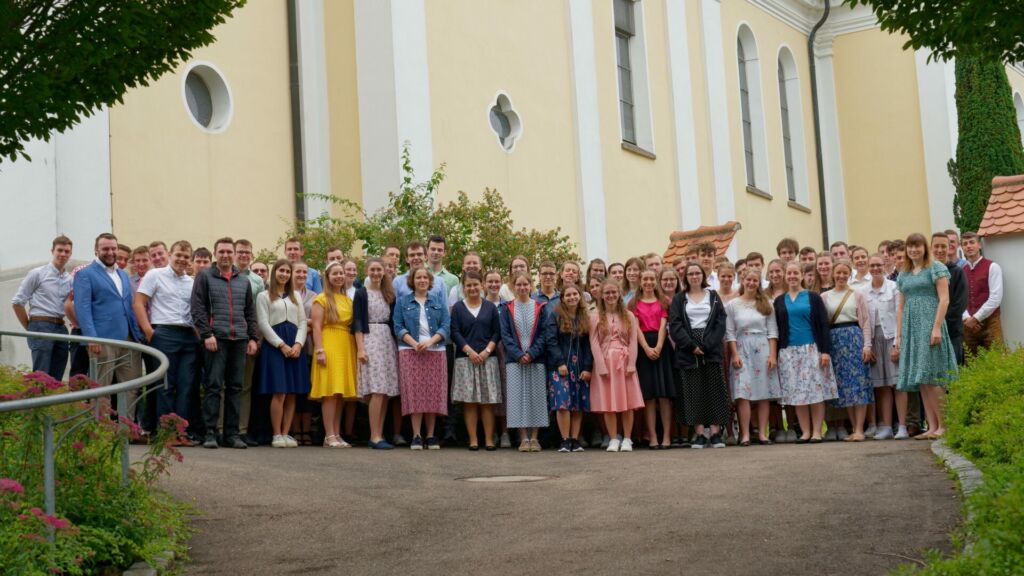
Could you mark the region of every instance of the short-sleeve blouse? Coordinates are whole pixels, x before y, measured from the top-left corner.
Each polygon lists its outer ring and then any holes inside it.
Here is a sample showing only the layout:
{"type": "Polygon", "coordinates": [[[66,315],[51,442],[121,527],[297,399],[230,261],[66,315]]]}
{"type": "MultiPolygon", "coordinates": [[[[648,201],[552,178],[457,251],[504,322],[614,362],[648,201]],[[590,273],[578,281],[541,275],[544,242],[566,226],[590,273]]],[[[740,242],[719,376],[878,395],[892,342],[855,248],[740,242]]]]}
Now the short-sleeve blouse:
{"type": "Polygon", "coordinates": [[[641,332],[659,331],[661,325],[661,319],[668,319],[668,313],[658,301],[646,302],[637,299],[635,313],[638,320],[638,327],[641,332]]]}

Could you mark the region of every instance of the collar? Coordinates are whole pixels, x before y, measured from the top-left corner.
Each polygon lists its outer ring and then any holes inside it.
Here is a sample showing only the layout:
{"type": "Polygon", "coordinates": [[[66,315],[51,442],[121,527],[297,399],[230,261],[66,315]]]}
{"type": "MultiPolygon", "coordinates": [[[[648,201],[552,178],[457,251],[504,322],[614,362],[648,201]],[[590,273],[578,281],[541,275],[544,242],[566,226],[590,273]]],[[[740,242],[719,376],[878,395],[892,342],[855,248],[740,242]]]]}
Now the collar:
{"type": "Polygon", "coordinates": [[[976,265],[985,257],[981,254],[980,253],[978,257],[976,260],[972,261],[970,259],[964,258],[966,259],[968,264],[972,269],[976,267],[976,265]]]}
{"type": "Polygon", "coordinates": [[[107,271],[107,273],[111,273],[116,274],[117,266],[116,262],[111,266],[105,265],[98,257],[93,260],[97,263],[107,271]]]}

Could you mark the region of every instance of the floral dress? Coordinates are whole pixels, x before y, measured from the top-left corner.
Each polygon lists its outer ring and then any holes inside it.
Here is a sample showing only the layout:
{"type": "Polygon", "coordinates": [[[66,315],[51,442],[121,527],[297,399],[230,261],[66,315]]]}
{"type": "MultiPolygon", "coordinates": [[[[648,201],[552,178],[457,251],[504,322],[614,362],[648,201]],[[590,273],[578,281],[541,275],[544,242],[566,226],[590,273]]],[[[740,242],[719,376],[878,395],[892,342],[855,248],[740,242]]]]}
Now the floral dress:
{"type": "Polygon", "coordinates": [[[896,283],[904,298],[897,391],[917,391],[922,383],[945,387],[949,382],[958,378],[955,352],[951,343],[945,322],[940,322],[941,341],[933,347],[930,342],[931,333],[938,305],[938,298],[935,282],[941,278],[950,278],[950,273],[944,264],[933,262],[931,267],[917,272],[899,272],[896,283]]]}

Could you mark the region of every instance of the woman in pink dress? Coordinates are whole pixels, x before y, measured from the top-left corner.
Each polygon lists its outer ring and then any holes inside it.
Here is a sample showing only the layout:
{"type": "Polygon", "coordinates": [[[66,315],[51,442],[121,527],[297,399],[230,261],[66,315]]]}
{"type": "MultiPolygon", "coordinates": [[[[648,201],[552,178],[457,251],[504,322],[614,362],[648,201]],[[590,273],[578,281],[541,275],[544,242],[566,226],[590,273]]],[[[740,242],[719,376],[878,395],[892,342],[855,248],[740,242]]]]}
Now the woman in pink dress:
{"type": "Polygon", "coordinates": [[[635,316],[625,308],[622,297],[622,290],[617,282],[609,280],[603,283],[596,313],[590,317],[590,332],[591,346],[594,358],[594,372],[591,388],[591,412],[602,413],[610,438],[607,452],[632,451],[632,441],[630,437],[633,426],[633,410],[645,407],[636,371],[636,362],[638,351],[638,324],[635,316]],[[622,419],[622,442],[617,439],[617,417],[620,413],[622,419]]]}

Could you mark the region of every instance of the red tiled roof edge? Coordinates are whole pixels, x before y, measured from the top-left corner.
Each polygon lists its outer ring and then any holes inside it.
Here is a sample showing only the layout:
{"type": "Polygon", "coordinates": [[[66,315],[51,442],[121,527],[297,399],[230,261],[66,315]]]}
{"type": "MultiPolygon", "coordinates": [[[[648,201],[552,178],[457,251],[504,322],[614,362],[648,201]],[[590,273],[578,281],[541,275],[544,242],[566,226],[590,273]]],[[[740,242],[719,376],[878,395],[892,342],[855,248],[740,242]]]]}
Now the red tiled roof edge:
{"type": "Polygon", "coordinates": [[[986,211],[978,230],[979,235],[985,237],[1024,233],[1024,175],[994,177],[992,184],[992,190],[986,211]]]}
{"type": "Polygon", "coordinates": [[[677,257],[685,255],[688,248],[692,243],[704,241],[712,242],[716,247],[717,256],[725,255],[735,235],[742,227],[740,223],[733,221],[729,221],[720,225],[706,226],[701,226],[693,230],[677,231],[670,234],[670,243],[664,254],[665,259],[670,262],[677,257]]]}

